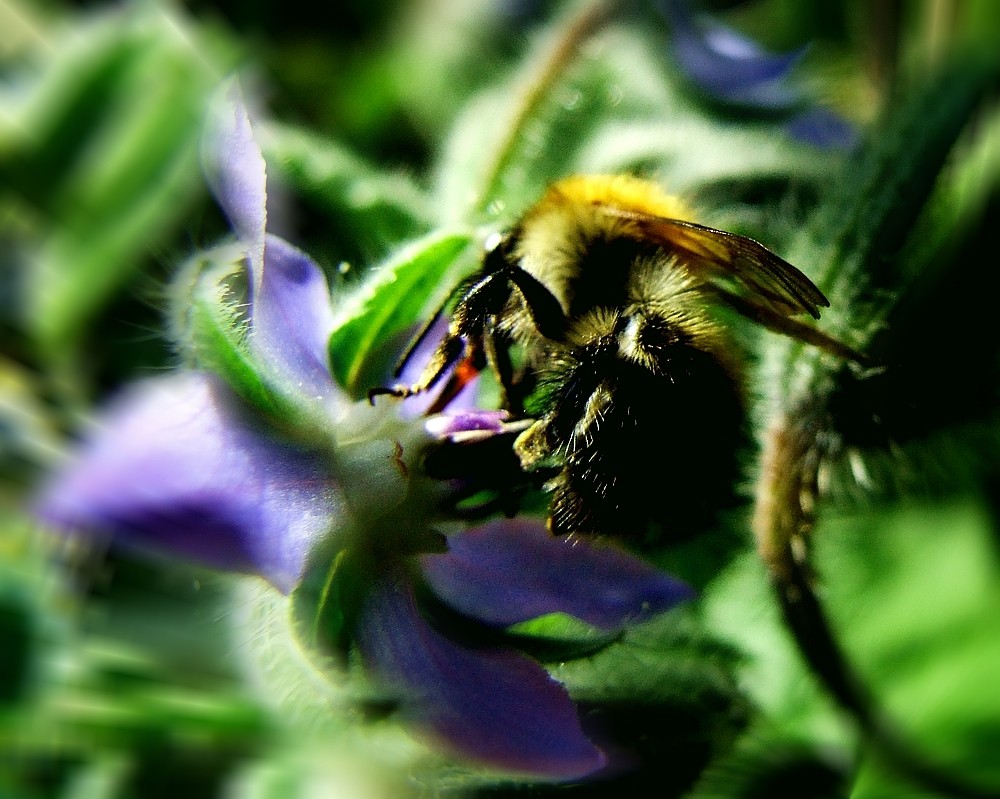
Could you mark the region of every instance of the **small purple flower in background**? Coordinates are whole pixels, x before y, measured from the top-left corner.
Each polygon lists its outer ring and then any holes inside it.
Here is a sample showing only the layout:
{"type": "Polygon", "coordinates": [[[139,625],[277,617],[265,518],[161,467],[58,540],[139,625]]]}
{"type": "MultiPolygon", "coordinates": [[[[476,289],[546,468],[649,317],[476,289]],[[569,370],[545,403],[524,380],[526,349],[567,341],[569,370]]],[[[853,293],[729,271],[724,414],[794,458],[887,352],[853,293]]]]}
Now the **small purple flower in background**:
{"type": "Polygon", "coordinates": [[[694,11],[691,0],[663,0],[662,7],[672,27],[673,47],[678,62],[689,79],[710,96],[725,103],[761,110],[782,110],[797,106],[802,100],[801,91],[790,80],[791,73],[806,52],[806,48],[779,54],[769,52],[747,37],[694,11]]]}
{"type": "Polygon", "coordinates": [[[551,536],[540,519],[494,520],[451,532],[443,548],[438,522],[450,532],[459,522],[440,516],[448,486],[421,473],[422,455],[429,445],[463,447],[462,439],[478,440],[505,430],[501,413],[466,409],[425,419],[406,419],[396,403],[353,403],[332,380],[326,352],[333,321],[326,279],[317,265],[289,243],[266,234],[265,165],[238,92],[232,91],[210,139],[210,182],[245,254],[249,286],[246,350],[265,384],[304,412],[279,419],[252,406],[222,377],[205,371],[182,371],[133,386],[106,413],[84,447],[41,492],[39,516],[55,529],[107,537],[114,543],[187,559],[216,569],[258,575],[287,595],[334,572],[341,556],[348,552],[365,574],[340,612],[346,636],[370,677],[390,699],[399,717],[447,752],[480,766],[551,780],[580,778],[605,766],[605,756],[584,734],[574,704],[564,688],[538,663],[500,637],[506,627],[550,613],[568,614],[611,636],[690,597],[689,588],[616,547],[551,536]],[[468,641],[455,628],[432,623],[422,605],[423,590],[459,617],[497,634],[468,641]]]}
{"type": "Polygon", "coordinates": [[[820,107],[812,107],[797,114],[786,123],[786,128],[793,137],[821,148],[851,150],[859,139],[858,131],[853,125],[832,110],[820,107]]]}
{"type": "Polygon", "coordinates": [[[686,77],[701,91],[716,102],[743,111],[788,115],[787,130],[794,137],[822,148],[851,148],[857,140],[857,133],[849,122],[829,109],[814,104],[793,78],[794,72],[809,48],[804,47],[785,53],[774,53],[766,50],[751,39],[695,10],[693,0],[662,0],[661,6],[671,28],[673,54],[686,77]]]}

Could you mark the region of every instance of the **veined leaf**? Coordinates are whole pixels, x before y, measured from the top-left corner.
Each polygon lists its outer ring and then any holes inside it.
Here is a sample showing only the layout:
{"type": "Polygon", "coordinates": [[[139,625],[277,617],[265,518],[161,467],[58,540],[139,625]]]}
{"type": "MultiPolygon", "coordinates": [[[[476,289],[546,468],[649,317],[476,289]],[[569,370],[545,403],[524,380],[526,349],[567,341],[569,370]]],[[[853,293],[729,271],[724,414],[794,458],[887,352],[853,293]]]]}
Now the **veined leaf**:
{"type": "Polygon", "coordinates": [[[387,364],[405,348],[407,334],[445,299],[457,277],[455,268],[473,240],[470,233],[445,230],[428,236],[409,245],[378,269],[360,291],[350,297],[338,311],[339,322],[330,340],[331,362],[334,376],[347,391],[359,397],[369,388],[387,379],[387,364]]]}

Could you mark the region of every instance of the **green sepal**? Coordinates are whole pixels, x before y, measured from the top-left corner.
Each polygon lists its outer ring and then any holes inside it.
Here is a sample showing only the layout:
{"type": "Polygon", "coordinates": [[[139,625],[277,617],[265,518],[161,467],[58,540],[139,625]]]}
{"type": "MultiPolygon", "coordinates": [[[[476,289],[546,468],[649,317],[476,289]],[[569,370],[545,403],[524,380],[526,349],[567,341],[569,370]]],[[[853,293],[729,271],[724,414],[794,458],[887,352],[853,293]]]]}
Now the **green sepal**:
{"type": "Polygon", "coordinates": [[[285,387],[283,381],[269,374],[267,368],[255,358],[248,344],[249,324],[244,314],[246,281],[243,249],[236,244],[198,254],[187,264],[173,284],[171,327],[189,366],[217,374],[251,407],[267,416],[272,424],[292,438],[299,438],[315,445],[314,434],[328,435],[328,420],[314,417],[317,411],[292,387],[285,387]]]}
{"type": "Polygon", "coordinates": [[[463,264],[471,265],[471,258],[464,258],[473,240],[471,233],[443,230],[407,245],[372,274],[371,278],[337,310],[338,323],[330,339],[330,359],[334,378],[355,398],[362,398],[366,391],[390,378],[392,360],[405,348],[408,338],[445,299],[463,264]]]}
{"type": "Polygon", "coordinates": [[[553,613],[514,625],[507,630],[507,637],[514,639],[516,646],[542,662],[553,662],[570,660],[591,655],[614,642],[619,634],[605,632],[569,615],[561,613],[553,613]]]}
{"type": "Polygon", "coordinates": [[[309,569],[305,577],[292,595],[292,617],[300,642],[310,650],[332,656],[341,663],[346,663],[351,646],[354,623],[361,602],[373,580],[369,562],[352,549],[345,547],[329,557],[314,557],[315,567],[309,569]]]}

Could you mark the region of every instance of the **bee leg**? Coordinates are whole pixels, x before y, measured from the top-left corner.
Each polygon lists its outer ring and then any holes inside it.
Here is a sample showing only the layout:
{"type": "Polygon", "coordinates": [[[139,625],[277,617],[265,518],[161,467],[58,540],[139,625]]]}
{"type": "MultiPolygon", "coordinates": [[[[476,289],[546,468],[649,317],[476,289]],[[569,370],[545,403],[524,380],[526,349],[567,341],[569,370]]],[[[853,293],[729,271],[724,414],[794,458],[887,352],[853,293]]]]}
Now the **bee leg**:
{"type": "Polygon", "coordinates": [[[500,392],[499,406],[517,416],[523,415],[523,393],[515,391],[517,387],[514,374],[514,370],[510,355],[509,342],[498,335],[495,329],[495,325],[491,324],[486,329],[482,338],[484,352],[487,364],[492,368],[498,380],[500,392]]]}
{"type": "Polygon", "coordinates": [[[523,470],[530,471],[552,453],[547,434],[548,419],[544,418],[536,421],[519,435],[514,443],[514,451],[520,461],[523,470]]]}
{"type": "Polygon", "coordinates": [[[416,351],[424,341],[434,326],[439,320],[444,313],[445,303],[435,311],[435,312],[421,328],[411,341],[406,350],[398,362],[394,371],[393,376],[398,379],[416,351]]]}
{"type": "MultiPolygon", "coordinates": [[[[554,494],[549,506],[548,527],[554,535],[562,535],[573,532],[587,532],[591,530],[585,523],[588,516],[586,505],[581,497],[570,485],[567,473],[564,469],[545,483],[545,488],[554,494]]],[[[518,436],[514,443],[514,450],[524,471],[530,473],[541,467],[553,453],[548,427],[551,421],[550,417],[543,417],[535,422],[518,436]]]]}
{"type": "Polygon", "coordinates": [[[483,369],[486,365],[486,359],[481,347],[477,344],[476,340],[471,340],[467,344],[465,357],[454,367],[439,395],[427,409],[425,413],[430,414],[438,413],[444,410],[455,398],[483,369]]]}
{"type": "Polygon", "coordinates": [[[568,321],[562,307],[557,299],[547,287],[531,274],[518,266],[512,264],[505,272],[507,279],[519,290],[538,333],[552,341],[562,341],[566,333],[568,321]]]}
{"type": "Polygon", "coordinates": [[[405,398],[431,389],[443,376],[466,353],[467,345],[465,338],[450,331],[447,336],[443,339],[428,362],[417,382],[410,385],[399,384],[369,389],[368,394],[369,403],[374,404],[375,396],[388,395],[400,398],[405,398]]]}
{"type": "MultiPolygon", "coordinates": [[[[464,360],[473,363],[475,359],[470,357],[483,347],[481,343],[489,322],[506,304],[510,296],[510,286],[503,273],[491,271],[475,275],[455,307],[447,333],[433,353],[416,383],[410,385],[400,384],[370,389],[368,393],[369,401],[373,402],[376,396],[385,395],[404,398],[432,389],[452,367],[464,360]]],[[[404,356],[401,366],[411,357],[419,341],[425,337],[433,324],[433,319],[420,332],[404,356]]]]}

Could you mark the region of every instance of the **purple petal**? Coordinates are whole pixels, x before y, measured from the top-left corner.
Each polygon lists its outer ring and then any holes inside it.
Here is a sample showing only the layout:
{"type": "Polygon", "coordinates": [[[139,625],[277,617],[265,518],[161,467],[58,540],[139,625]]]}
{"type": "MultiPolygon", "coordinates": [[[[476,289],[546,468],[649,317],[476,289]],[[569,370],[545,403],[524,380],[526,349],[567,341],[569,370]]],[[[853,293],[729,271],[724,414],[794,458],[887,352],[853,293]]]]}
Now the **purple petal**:
{"type": "Polygon", "coordinates": [[[204,150],[205,169],[214,194],[240,241],[246,244],[251,268],[251,289],[260,284],[260,271],[263,267],[266,223],[266,175],[264,158],[254,137],[249,116],[238,83],[234,82],[227,87],[224,98],[213,107],[204,150]]]}
{"type": "Polygon", "coordinates": [[[329,368],[327,346],[334,325],[329,288],[322,270],[303,253],[279,238],[266,235],[266,167],[261,151],[254,137],[250,119],[237,84],[233,83],[214,111],[206,146],[206,169],[217,200],[229,219],[238,238],[246,246],[249,269],[249,290],[253,328],[252,343],[258,353],[279,376],[292,383],[305,394],[317,400],[340,396],[332,380],[329,368]]]}
{"type": "Polygon", "coordinates": [[[787,123],[787,129],[792,136],[799,140],[820,148],[850,150],[857,144],[859,137],[858,130],[848,121],[831,110],[818,107],[802,112],[787,123]]]}
{"type": "Polygon", "coordinates": [[[673,40],[676,57],[687,76],[704,91],[725,102],[768,110],[778,110],[792,107],[801,101],[801,93],[787,83],[787,79],[808,48],[777,54],[766,51],[752,40],[729,28],[696,16],[692,11],[690,0],[664,0],[663,8],[673,27],[673,40]]]}
{"type": "Polygon", "coordinates": [[[324,273],[306,254],[279,238],[268,235],[264,255],[264,266],[258,286],[251,296],[251,345],[264,361],[283,378],[291,382],[300,393],[319,401],[331,399],[347,401],[332,379],[329,366],[328,343],[334,324],[329,288],[324,273]]]}
{"type": "Polygon", "coordinates": [[[449,537],[449,552],[422,556],[421,562],[428,584],[443,601],[462,613],[492,625],[504,627],[553,612],[564,612],[607,632],[640,622],[694,596],[690,587],[615,546],[570,536],[556,537],[549,533],[540,521],[517,519],[491,522],[449,537]]]}
{"type": "Polygon", "coordinates": [[[108,412],[104,425],[81,452],[43,491],[38,508],[41,518],[61,529],[109,536],[113,541],[187,559],[219,569],[259,574],[286,593],[295,587],[303,570],[306,557],[316,542],[327,535],[343,505],[321,457],[278,442],[259,429],[222,382],[210,375],[182,373],[137,385],[108,412]]]}
{"type": "Polygon", "coordinates": [[[439,438],[458,438],[472,436],[487,436],[504,432],[506,428],[505,423],[509,415],[506,411],[498,410],[470,410],[462,412],[437,414],[428,418],[425,423],[425,428],[430,435],[439,438]]]}
{"type": "Polygon", "coordinates": [[[604,766],[604,755],[583,734],[575,707],[562,686],[534,661],[512,650],[500,648],[472,648],[460,645],[437,632],[420,616],[411,587],[403,575],[389,571],[374,588],[361,607],[355,636],[365,665],[398,702],[399,716],[453,754],[503,771],[557,780],[580,778],[604,766]]]}

